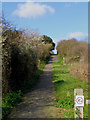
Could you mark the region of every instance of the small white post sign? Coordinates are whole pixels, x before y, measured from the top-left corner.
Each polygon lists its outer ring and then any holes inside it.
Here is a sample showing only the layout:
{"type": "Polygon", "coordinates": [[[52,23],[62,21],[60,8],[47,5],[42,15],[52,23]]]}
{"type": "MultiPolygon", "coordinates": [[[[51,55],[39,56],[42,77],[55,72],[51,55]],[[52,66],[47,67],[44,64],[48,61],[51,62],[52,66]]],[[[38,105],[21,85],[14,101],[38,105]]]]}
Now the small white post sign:
{"type": "Polygon", "coordinates": [[[74,108],[75,112],[74,110],[75,118],[77,120],[77,118],[83,118],[83,112],[84,104],[90,104],[90,100],[84,100],[83,91],[83,89],[74,89],[74,104],[75,102],[74,108]]]}
{"type": "Polygon", "coordinates": [[[83,112],[84,102],[83,89],[74,89],[74,94],[75,98],[74,96],[75,104],[74,108],[75,110],[75,119],[79,118],[83,118],[83,112]]]}
{"type": "Polygon", "coordinates": [[[84,107],[84,96],[82,95],[77,95],[76,98],[75,106],[77,107],[80,106],[80,107],[84,107]]]}

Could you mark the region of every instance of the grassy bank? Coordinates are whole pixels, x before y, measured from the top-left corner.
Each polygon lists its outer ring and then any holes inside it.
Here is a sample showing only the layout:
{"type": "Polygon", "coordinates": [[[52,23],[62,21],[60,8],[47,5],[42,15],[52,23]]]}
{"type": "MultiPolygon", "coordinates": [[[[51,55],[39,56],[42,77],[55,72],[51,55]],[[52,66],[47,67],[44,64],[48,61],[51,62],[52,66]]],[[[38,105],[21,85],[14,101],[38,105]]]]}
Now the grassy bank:
{"type": "MultiPolygon", "coordinates": [[[[63,66],[62,63],[62,57],[59,62],[55,63],[53,63],[53,76],[54,82],[56,89],[56,94],[57,106],[58,108],[62,108],[62,118],[74,118],[74,89],[77,88],[82,88],[84,92],[84,95],[85,99],[88,99],[88,84],[87,79],[85,80],[81,80],[77,77],[73,75],[72,76],[69,72],[70,65],[67,65],[63,66]]],[[[84,108],[84,118],[88,118],[88,106],[85,105],[84,108]]]]}

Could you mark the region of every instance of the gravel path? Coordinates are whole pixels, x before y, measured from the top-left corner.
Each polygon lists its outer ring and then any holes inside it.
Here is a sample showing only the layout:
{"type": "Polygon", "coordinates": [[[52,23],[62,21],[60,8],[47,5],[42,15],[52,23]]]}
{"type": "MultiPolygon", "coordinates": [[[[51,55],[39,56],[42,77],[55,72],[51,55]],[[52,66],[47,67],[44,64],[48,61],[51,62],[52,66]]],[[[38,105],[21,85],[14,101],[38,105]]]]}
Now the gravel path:
{"type": "Polygon", "coordinates": [[[57,62],[58,60],[56,56],[54,55],[50,58],[49,62],[45,67],[43,71],[43,74],[40,76],[38,84],[31,90],[33,91],[31,91],[26,94],[25,94],[24,98],[24,102],[22,102],[15,108],[13,110],[9,116],[9,118],[60,118],[60,114],[58,109],[56,107],[55,94],[55,90],[52,80],[53,82],[52,75],[52,62],[57,62]]]}

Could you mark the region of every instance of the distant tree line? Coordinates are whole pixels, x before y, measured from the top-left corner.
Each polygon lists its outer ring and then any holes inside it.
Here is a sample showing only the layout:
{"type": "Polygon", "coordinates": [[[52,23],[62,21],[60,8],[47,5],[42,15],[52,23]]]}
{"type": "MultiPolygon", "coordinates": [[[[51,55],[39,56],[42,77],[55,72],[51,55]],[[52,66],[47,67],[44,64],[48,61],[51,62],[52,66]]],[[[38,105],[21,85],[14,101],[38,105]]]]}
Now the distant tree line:
{"type": "Polygon", "coordinates": [[[61,57],[65,56],[66,57],[66,61],[67,63],[78,62],[82,60],[83,62],[87,62],[88,60],[88,46],[87,42],[81,41],[77,41],[77,40],[73,38],[74,39],[66,40],[61,40],[58,44],[56,49],[57,49],[59,57],[61,57]]]}
{"type": "Polygon", "coordinates": [[[79,77],[79,78],[84,80],[88,78],[88,70],[89,62],[88,64],[89,60],[89,51],[88,47],[90,44],[89,44],[86,42],[82,41],[78,41],[75,39],[71,39],[69,40],[63,40],[58,43],[57,47],[58,55],[59,57],[63,57],[63,55],[65,59],[65,63],[71,65],[70,69],[69,69],[71,74],[72,74],[79,77]]]}

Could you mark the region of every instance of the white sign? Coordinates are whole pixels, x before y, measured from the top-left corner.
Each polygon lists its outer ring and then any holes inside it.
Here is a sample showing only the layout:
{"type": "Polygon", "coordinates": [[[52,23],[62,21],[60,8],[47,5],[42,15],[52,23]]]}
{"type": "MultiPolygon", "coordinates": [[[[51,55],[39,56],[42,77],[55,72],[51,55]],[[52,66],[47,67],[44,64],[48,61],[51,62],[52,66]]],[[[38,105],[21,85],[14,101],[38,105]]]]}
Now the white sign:
{"type": "Polygon", "coordinates": [[[77,94],[76,99],[75,103],[76,101],[75,105],[78,106],[82,106],[83,108],[84,104],[84,96],[82,95],[78,95],[77,94]]]}

